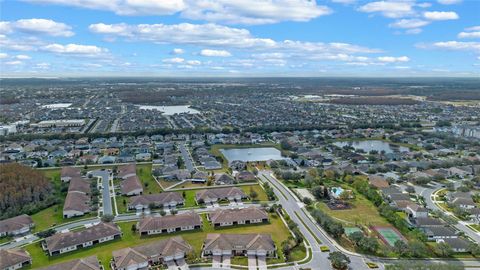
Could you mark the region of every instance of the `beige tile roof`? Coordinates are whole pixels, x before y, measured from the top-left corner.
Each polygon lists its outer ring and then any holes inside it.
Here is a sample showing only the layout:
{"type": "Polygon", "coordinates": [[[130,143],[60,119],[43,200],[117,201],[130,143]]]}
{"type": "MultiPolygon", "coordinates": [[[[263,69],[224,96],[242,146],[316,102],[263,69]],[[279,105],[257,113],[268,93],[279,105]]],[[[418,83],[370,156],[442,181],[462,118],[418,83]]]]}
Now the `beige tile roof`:
{"type": "Polygon", "coordinates": [[[204,251],[211,251],[216,249],[223,250],[258,250],[275,251],[275,245],[273,240],[269,234],[208,234],[204,243],[204,251]]]}
{"type": "Polygon", "coordinates": [[[80,231],[71,232],[63,233],[57,233],[45,239],[46,244],[48,250],[52,252],[58,250],[68,247],[85,243],[91,241],[110,236],[121,234],[120,228],[116,224],[112,223],[107,223],[101,222],[101,223],[80,231]]]}
{"type": "Polygon", "coordinates": [[[193,211],[191,211],[183,214],[171,215],[160,217],[151,217],[151,216],[143,218],[139,223],[138,228],[139,231],[159,230],[173,228],[178,228],[184,226],[202,226],[202,220],[200,216],[193,211]]]}
{"type": "Polygon", "coordinates": [[[43,268],[42,268],[38,270],[101,270],[100,265],[97,256],[91,256],[89,257],[83,258],[69,261],[62,263],[57,264],[43,268]]]}
{"type": "Polygon", "coordinates": [[[144,205],[149,205],[150,203],[161,204],[167,204],[173,201],[179,202],[183,202],[185,200],[184,199],[179,193],[175,192],[161,192],[163,193],[155,194],[147,194],[136,196],[130,198],[130,205],[134,206],[139,204],[144,205]]]}
{"type": "Polygon", "coordinates": [[[61,177],[69,177],[73,178],[74,177],[81,177],[81,173],[80,169],[73,167],[62,167],[61,172],[61,177]]]}
{"type": "Polygon", "coordinates": [[[26,251],[18,249],[11,249],[9,250],[5,249],[0,249],[0,269],[6,269],[11,266],[31,260],[30,256],[26,251]]]}
{"type": "Polygon", "coordinates": [[[204,200],[208,198],[219,199],[226,199],[229,197],[238,195],[242,197],[247,197],[245,193],[240,188],[234,187],[226,187],[224,188],[214,188],[206,189],[199,191],[197,191],[195,195],[197,202],[200,198],[204,200]]]}
{"type": "Polygon", "coordinates": [[[29,226],[32,224],[34,224],[32,218],[26,214],[14,217],[0,221],[0,233],[8,233],[13,231],[18,230],[24,227],[29,226]]]}
{"type": "Polygon", "coordinates": [[[210,219],[215,225],[215,223],[234,222],[250,220],[259,219],[268,219],[268,214],[264,210],[257,207],[251,206],[251,207],[240,209],[218,209],[208,215],[210,219]]]}
{"type": "Polygon", "coordinates": [[[141,183],[139,179],[136,175],[133,176],[127,177],[126,179],[122,181],[121,186],[121,190],[123,194],[127,194],[131,192],[136,190],[141,189],[143,193],[143,188],[141,183]]]}
{"type": "Polygon", "coordinates": [[[174,255],[178,253],[187,253],[193,250],[191,246],[180,236],[176,236],[144,245],[134,247],[130,247],[119,250],[113,252],[113,257],[115,264],[118,268],[123,268],[140,263],[144,262],[150,259],[156,259],[174,255]]]}

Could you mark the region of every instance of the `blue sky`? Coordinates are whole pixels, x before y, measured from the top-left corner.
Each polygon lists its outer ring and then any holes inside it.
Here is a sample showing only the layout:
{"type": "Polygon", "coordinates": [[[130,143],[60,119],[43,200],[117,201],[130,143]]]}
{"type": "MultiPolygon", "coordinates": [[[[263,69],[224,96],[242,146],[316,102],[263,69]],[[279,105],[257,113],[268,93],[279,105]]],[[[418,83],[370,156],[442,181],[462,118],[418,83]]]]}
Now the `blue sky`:
{"type": "Polygon", "coordinates": [[[0,69],[2,77],[21,76],[442,76],[480,76],[480,0],[437,0],[433,1],[399,0],[370,1],[358,0],[328,0],[322,1],[292,0],[46,0],[28,0],[22,1],[0,0],[0,69]]]}

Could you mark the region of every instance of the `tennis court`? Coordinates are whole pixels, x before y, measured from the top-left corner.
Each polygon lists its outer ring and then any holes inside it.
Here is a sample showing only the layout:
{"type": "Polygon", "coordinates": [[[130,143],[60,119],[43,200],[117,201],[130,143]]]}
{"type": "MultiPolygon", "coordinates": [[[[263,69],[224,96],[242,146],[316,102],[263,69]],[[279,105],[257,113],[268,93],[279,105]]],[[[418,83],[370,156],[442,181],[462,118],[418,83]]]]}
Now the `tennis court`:
{"type": "Polygon", "coordinates": [[[345,227],[344,230],[346,235],[348,236],[354,233],[355,232],[360,232],[364,233],[357,227],[345,227]]]}
{"type": "Polygon", "coordinates": [[[396,241],[400,240],[405,242],[405,240],[403,236],[395,229],[391,227],[377,227],[375,226],[371,228],[376,231],[382,241],[386,244],[392,247],[393,247],[396,241]]]}

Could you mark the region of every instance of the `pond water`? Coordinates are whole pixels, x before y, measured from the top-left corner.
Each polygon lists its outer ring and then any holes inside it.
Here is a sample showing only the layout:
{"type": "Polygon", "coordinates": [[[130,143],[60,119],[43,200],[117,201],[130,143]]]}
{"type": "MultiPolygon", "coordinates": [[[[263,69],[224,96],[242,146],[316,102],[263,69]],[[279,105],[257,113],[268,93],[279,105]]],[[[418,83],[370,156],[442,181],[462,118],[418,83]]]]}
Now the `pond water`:
{"type": "Polygon", "coordinates": [[[141,105],[137,106],[141,109],[148,110],[155,110],[163,112],[166,115],[171,115],[183,113],[193,114],[197,114],[201,112],[192,108],[191,109],[189,105],[166,106],[159,106],[141,105]]]}
{"type": "Polygon", "coordinates": [[[384,151],[386,152],[384,153],[403,152],[409,152],[409,148],[406,147],[393,145],[383,141],[379,140],[365,140],[367,141],[362,141],[342,142],[338,142],[332,143],[335,145],[339,147],[343,147],[344,146],[349,145],[356,149],[361,149],[367,153],[371,151],[371,150],[375,150],[379,152],[384,151]]]}
{"type": "Polygon", "coordinates": [[[281,151],[275,148],[271,147],[265,147],[261,148],[242,148],[224,149],[220,149],[220,151],[225,157],[229,163],[235,160],[239,160],[245,162],[258,161],[277,160],[281,160],[285,158],[281,156],[281,151]]]}

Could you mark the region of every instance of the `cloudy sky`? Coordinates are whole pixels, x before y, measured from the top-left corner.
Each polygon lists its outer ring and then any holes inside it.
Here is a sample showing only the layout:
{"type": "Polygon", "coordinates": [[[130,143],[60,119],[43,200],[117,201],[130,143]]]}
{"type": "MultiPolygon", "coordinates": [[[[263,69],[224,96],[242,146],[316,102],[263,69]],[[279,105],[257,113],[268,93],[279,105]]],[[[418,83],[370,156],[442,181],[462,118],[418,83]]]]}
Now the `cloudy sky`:
{"type": "Polygon", "coordinates": [[[257,76],[480,76],[480,0],[393,0],[377,1],[355,0],[225,0],[14,0],[0,0],[0,75],[4,77],[19,76],[257,76]]]}

